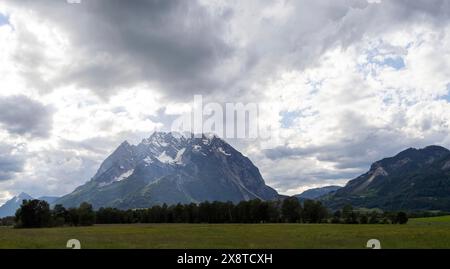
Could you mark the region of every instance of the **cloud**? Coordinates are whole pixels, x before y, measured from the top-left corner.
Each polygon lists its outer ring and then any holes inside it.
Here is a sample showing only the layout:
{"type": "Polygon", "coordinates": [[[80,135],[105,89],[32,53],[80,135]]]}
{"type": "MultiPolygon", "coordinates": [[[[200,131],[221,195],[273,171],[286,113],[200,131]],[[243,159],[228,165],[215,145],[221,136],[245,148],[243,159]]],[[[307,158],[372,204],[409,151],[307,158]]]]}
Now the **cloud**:
{"type": "Polygon", "coordinates": [[[280,138],[262,147],[254,141],[231,141],[237,148],[250,157],[260,169],[267,183],[283,193],[294,194],[305,188],[331,184],[341,184],[367,170],[372,162],[409,147],[421,147],[430,144],[450,145],[450,107],[448,98],[450,81],[450,2],[441,0],[393,1],[344,0],[292,1],[227,0],[221,1],[152,1],[106,1],[94,0],[71,6],[65,1],[36,0],[20,1],[9,0],[0,2],[0,38],[5,41],[0,44],[0,87],[5,97],[0,97],[0,139],[9,145],[26,144],[26,165],[14,167],[8,156],[9,177],[20,175],[15,180],[3,181],[1,188],[11,193],[26,191],[38,196],[44,194],[62,194],[89,179],[100,162],[123,140],[138,140],[159,128],[167,128],[185,104],[193,101],[193,94],[202,93],[205,101],[221,103],[230,102],[281,103],[279,107],[261,107],[262,124],[271,126],[280,138]]]}
{"type": "Polygon", "coordinates": [[[20,153],[17,148],[6,145],[7,144],[0,143],[0,181],[3,181],[12,179],[16,173],[23,171],[25,161],[23,157],[20,153]]]}
{"type": "Polygon", "coordinates": [[[46,138],[50,135],[52,127],[52,112],[50,108],[37,101],[31,99],[23,95],[16,95],[14,96],[0,97],[0,126],[12,134],[23,135],[27,135],[34,137],[46,138]]]}
{"type": "Polygon", "coordinates": [[[340,1],[253,1],[231,1],[221,2],[172,0],[168,1],[138,0],[131,3],[119,0],[107,1],[86,1],[76,5],[70,5],[65,1],[38,0],[34,1],[7,1],[6,8],[9,12],[17,40],[13,55],[14,63],[20,66],[21,76],[27,80],[29,86],[45,91],[51,91],[69,85],[90,89],[99,96],[106,98],[130,87],[145,84],[157,90],[169,99],[189,100],[196,93],[209,94],[217,99],[249,99],[256,102],[264,93],[260,89],[268,79],[290,70],[302,70],[316,63],[322,54],[330,49],[341,46],[345,48],[361,40],[365,35],[383,33],[400,29],[412,22],[441,24],[448,21],[448,3],[443,1],[384,1],[378,4],[371,4],[364,0],[340,1]]]}
{"type": "Polygon", "coordinates": [[[302,189],[332,183],[341,183],[353,178],[366,171],[374,161],[393,155],[409,147],[419,148],[433,144],[449,147],[450,114],[450,104],[447,99],[450,81],[447,64],[450,58],[450,52],[445,44],[449,44],[450,28],[448,24],[439,26],[425,24],[420,27],[416,25],[406,26],[401,30],[373,36],[369,35],[345,49],[332,49],[323,54],[316,64],[302,71],[294,71],[284,74],[267,85],[266,96],[277,100],[284,105],[279,109],[269,111],[279,115],[279,131],[287,134],[285,138],[253,156],[268,182],[282,192],[292,194],[302,189]],[[375,60],[387,57],[401,57],[405,65],[401,68],[394,68],[383,61],[375,60]],[[284,120],[288,111],[289,121],[284,120]]]}
{"type": "Polygon", "coordinates": [[[29,68],[31,60],[38,66],[51,66],[52,59],[55,63],[59,60],[45,51],[51,46],[37,36],[42,29],[29,27],[21,20],[27,20],[27,10],[32,10],[39,14],[46,14],[35,19],[41,24],[53,28],[54,32],[47,33],[51,38],[58,39],[55,32],[65,41],[59,40],[67,53],[59,72],[53,77],[47,80],[43,79],[46,74],[33,67],[25,74],[32,83],[43,88],[55,88],[62,85],[73,84],[78,87],[90,89],[102,96],[108,96],[121,89],[145,82],[168,93],[178,93],[207,92],[216,87],[218,77],[213,76],[211,71],[217,69],[233,50],[223,37],[225,29],[223,27],[224,16],[213,17],[209,12],[195,1],[174,0],[170,1],[150,1],[138,0],[131,3],[119,0],[109,1],[85,1],[77,5],[69,5],[64,1],[41,1],[10,2],[17,22],[16,28],[25,44],[16,51],[17,62],[29,68]],[[30,51],[37,46],[43,49],[30,51]]]}

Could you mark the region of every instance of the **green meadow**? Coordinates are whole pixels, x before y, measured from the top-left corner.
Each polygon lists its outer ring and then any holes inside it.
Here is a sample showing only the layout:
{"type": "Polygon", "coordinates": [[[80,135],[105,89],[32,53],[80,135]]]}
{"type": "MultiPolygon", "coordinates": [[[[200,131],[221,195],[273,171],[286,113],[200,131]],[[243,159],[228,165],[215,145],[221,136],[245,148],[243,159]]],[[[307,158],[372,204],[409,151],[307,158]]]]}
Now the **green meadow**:
{"type": "Polygon", "coordinates": [[[74,227],[27,229],[15,229],[8,227],[0,227],[0,248],[52,248],[57,249],[66,248],[66,241],[73,238],[80,240],[82,248],[123,248],[127,249],[146,248],[169,249],[206,248],[231,248],[254,249],[277,248],[313,248],[318,249],[325,248],[329,249],[340,248],[364,249],[368,240],[373,238],[380,240],[382,248],[394,249],[403,248],[450,248],[450,216],[441,217],[410,219],[409,223],[405,225],[323,224],[134,224],[112,225],[97,225],[89,227],[74,227]]]}

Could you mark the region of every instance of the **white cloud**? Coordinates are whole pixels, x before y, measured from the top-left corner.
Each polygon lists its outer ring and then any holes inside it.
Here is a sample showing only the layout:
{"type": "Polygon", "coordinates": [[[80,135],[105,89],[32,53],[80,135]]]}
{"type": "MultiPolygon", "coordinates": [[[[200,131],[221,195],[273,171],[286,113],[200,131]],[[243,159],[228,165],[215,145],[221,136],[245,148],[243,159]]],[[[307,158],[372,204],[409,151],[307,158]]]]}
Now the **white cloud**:
{"type": "Polygon", "coordinates": [[[91,177],[102,160],[123,140],[137,141],[157,129],[169,126],[175,115],[187,111],[195,93],[203,93],[205,102],[254,102],[275,104],[279,106],[262,106],[261,117],[263,126],[271,126],[282,139],[267,143],[262,147],[252,141],[231,141],[257,164],[267,182],[281,192],[292,194],[306,188],[332,184],[340,184],[366,170],[371,162],[396,153],[406,147],[433,144],[450,145],[449,133],[450,37],[448,2],[436,1],[267,1],[230,1],[168,2],[138,1],[135,9],[120,2],[69,5],[41,0],[19,2],[3,1],[0,5],[0,14],[8,15],[8,23],[0,24],[0,99],[19,95],[52,108],[52,128],[38,139],[29,139],[25,132],[11,134],[11,126],[0,126],[0,139],[10,147],[20,147],[24,163],[23,170],[3,171],[11,179],[0,181],[0,201],[23,190],[35,196],[46,194],[65,194],[91,177]],[[156,13],[149,19],[145,12],[150,6],[156,13]]]}
{"type": "Polygon", "coordinates": [[[443,98],[449,93],[449,79],[447,63],[449,62],[448,43],[449,27],[436,29],[428,26],[414,27],[396,32],[390,32],[386,35],[366,36],[360,41],[346,47],[330,50],[322,56],[315,66],[299,72],[288,72],[268,84],[266,93],[268,98],[277,99],[284,104],[283,109],[275,112],[281,114],[284,110],[297,112],[286,129],[290,131],[294,130],[293,135],[282,144],[267,151],[265,156],[258,160],[261,170],[266,172],[265,178],[284,192],[293,194],[296,190],[323,185],[324,182],[341,183],[365,171],[373,161],[392,155],[409,146],[422,147],[433,143],[449,147],[450,115],[450,103],[443,98]],[[406,65],[396,68],[385,64],[383,60],[386,55],[402,57],[406,65]],[[321,172],[316,174],[309,171],[316,170],[321,172]]]}

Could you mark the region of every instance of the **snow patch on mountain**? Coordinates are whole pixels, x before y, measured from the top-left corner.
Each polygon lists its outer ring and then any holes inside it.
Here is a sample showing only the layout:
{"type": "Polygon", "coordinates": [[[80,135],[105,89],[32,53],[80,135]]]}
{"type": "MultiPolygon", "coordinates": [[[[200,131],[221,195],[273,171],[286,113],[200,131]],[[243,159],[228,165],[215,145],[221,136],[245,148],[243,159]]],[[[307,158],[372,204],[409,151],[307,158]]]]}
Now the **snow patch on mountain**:
{"type": "Polygon", "coordinates": [[[148,164],[152,164],[154,162],[152,158],[150,156],[146,156],[143,161],[148,165],[148,164]]]}
{"type": "Polygon", "coordinates": [[[182,164],[182,157],[184,153],[186,150],[186,148],[183,148],[178,151],[174,161],[177,164],[182,164]]]}
{"type": "Polygon", "coordinates": [[[257,169],[248,158],[239,154],[231,154],[236,151],[223,140],[214,135],[186,136],[175,133],[168,133],[156,132],[135,146],[124,142],[103,162],[93,179],[70,194],[61,198],[59,202],[70,207],[78,205],[83,201],[91,202],[95,208],[109,206],[131,208],[145,207],[157,203],[194,202],[208,200],[231,201],[236,202],[253,199],[273,199],[279,196],[276,191],[265,185],[263,180],[257,169]],[[134,180],[125,180],[132,175],[134,180]],[[122,184],[113,184],[121,180],[122,184]]]}
{"type": "Polygon", "coordinates": [[[115,178],[115,181],[120,181],[125,179],[132,175],[134,173],[134,169],[131,169],[127,171],[120,175],[119,177],[115,178]]]}
{"type": "Polygon", "coordinates": [[[218,150],[219,152],[227,156],[231,156],[231,154],[226,152],[225,151],[222,147],[219,147],[218,150]]]}
{"type": "Polygon", "coordinates": [[[114,182],[100,182],[98,185],[99,188],[102,188],[110,185],[114,182]]]}
{"type": "Polygon", "coordinates": [[[450,169],[450,161],[447,161],[442,168],[442,170],[446,170],[450,169]]]}
{"type": "Polygon", "coordinates": [[[199,145],[195,145],[194,144],[193,149],[194,152],[198,152],[203,148],[199,145]]]}
{"type": "Polygon", "coordinates": [[[157,158],[160,162],[165,163],[173,163],[174,161],[174,159],[165,153],[167,152],[165,151],[163,151],[157,158]]]}

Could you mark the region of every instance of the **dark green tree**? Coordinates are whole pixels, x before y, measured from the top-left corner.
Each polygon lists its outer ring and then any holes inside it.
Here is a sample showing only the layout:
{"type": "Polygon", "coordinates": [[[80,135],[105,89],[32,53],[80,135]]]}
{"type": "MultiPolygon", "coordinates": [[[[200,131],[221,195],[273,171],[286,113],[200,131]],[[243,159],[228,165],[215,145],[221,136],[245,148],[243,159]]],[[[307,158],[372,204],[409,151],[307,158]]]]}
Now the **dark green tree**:
{"type": "Polygon", "coordinates": [[[408,217],[406,213],[404,212],[398,212],[397,215],[397,223],[402,224],[406,224],[408,221],[408,217]]]}
{"type": "Polygon", "coordinates": [[[303,204],[302,218],[304,223],[320,223],[324,221],[327,218],[328,214],[327,210],[322,204],[320,201],[309,200],[305,200],[303,204]]]}
{"type": "Polygon", "coordinates": [[[359,223],[362,224],[368,224],[369,220],[368,216],[366,215],[368,214],[363,214],[360,216],[359,223]]]}
{"type": "Polygon", "coordinates": [[[334,212],[333,215],[331,222],[332,223],[336,224],[341,223],[342,212],[339,210],[338,210],[334,212]]]}
{"type": "Polygon", "coordinates": [[[78,225],[83,226],[89,226],[95,224],[95,213],[93,209],[92,205],[86,202],[83,202],[78,209],[78,216],[79,222],[78,220],[78,225]]]}
{"type": "Polygon", "coordinates": [[[370,213],[369,220],[369,224],[376,224],[380,223],[381,219],[379,218],[381,217],[379,213],[377,211],[373,211],[370,213]]]}
{"type": "Polygon", "coordinates": [[[16,222],[18,227],[27,228],[32,228],[49,227],[51,223],[51,215],[49,205],[46,201],[36,200],[24,200],[21,206],[16,212],[16,222]]]}
{"type": "Polygon", "coordinates": [[[282,217],[285,222],[293,223],[298,222],[300,221],[302,208],[301,207],[299,200],[295,197],[290,197],[283,200],[281,211],[282,217]]]}
{"type": "Polygon", "coordinates": [[[57,204],[51,212],[52,218],[53,226],[63,226],[66,222],[68,219],[68,212],[61,204],[57,204]]]}
{"type": "Polygon", "coordinates": [[[342,215],[345,223],[348,224],[356,224],[358,223],[357,214],[353,209],[353,207],[352,206],[348,204],[349,205],[345,205],[342,210],[342,215]]]}

